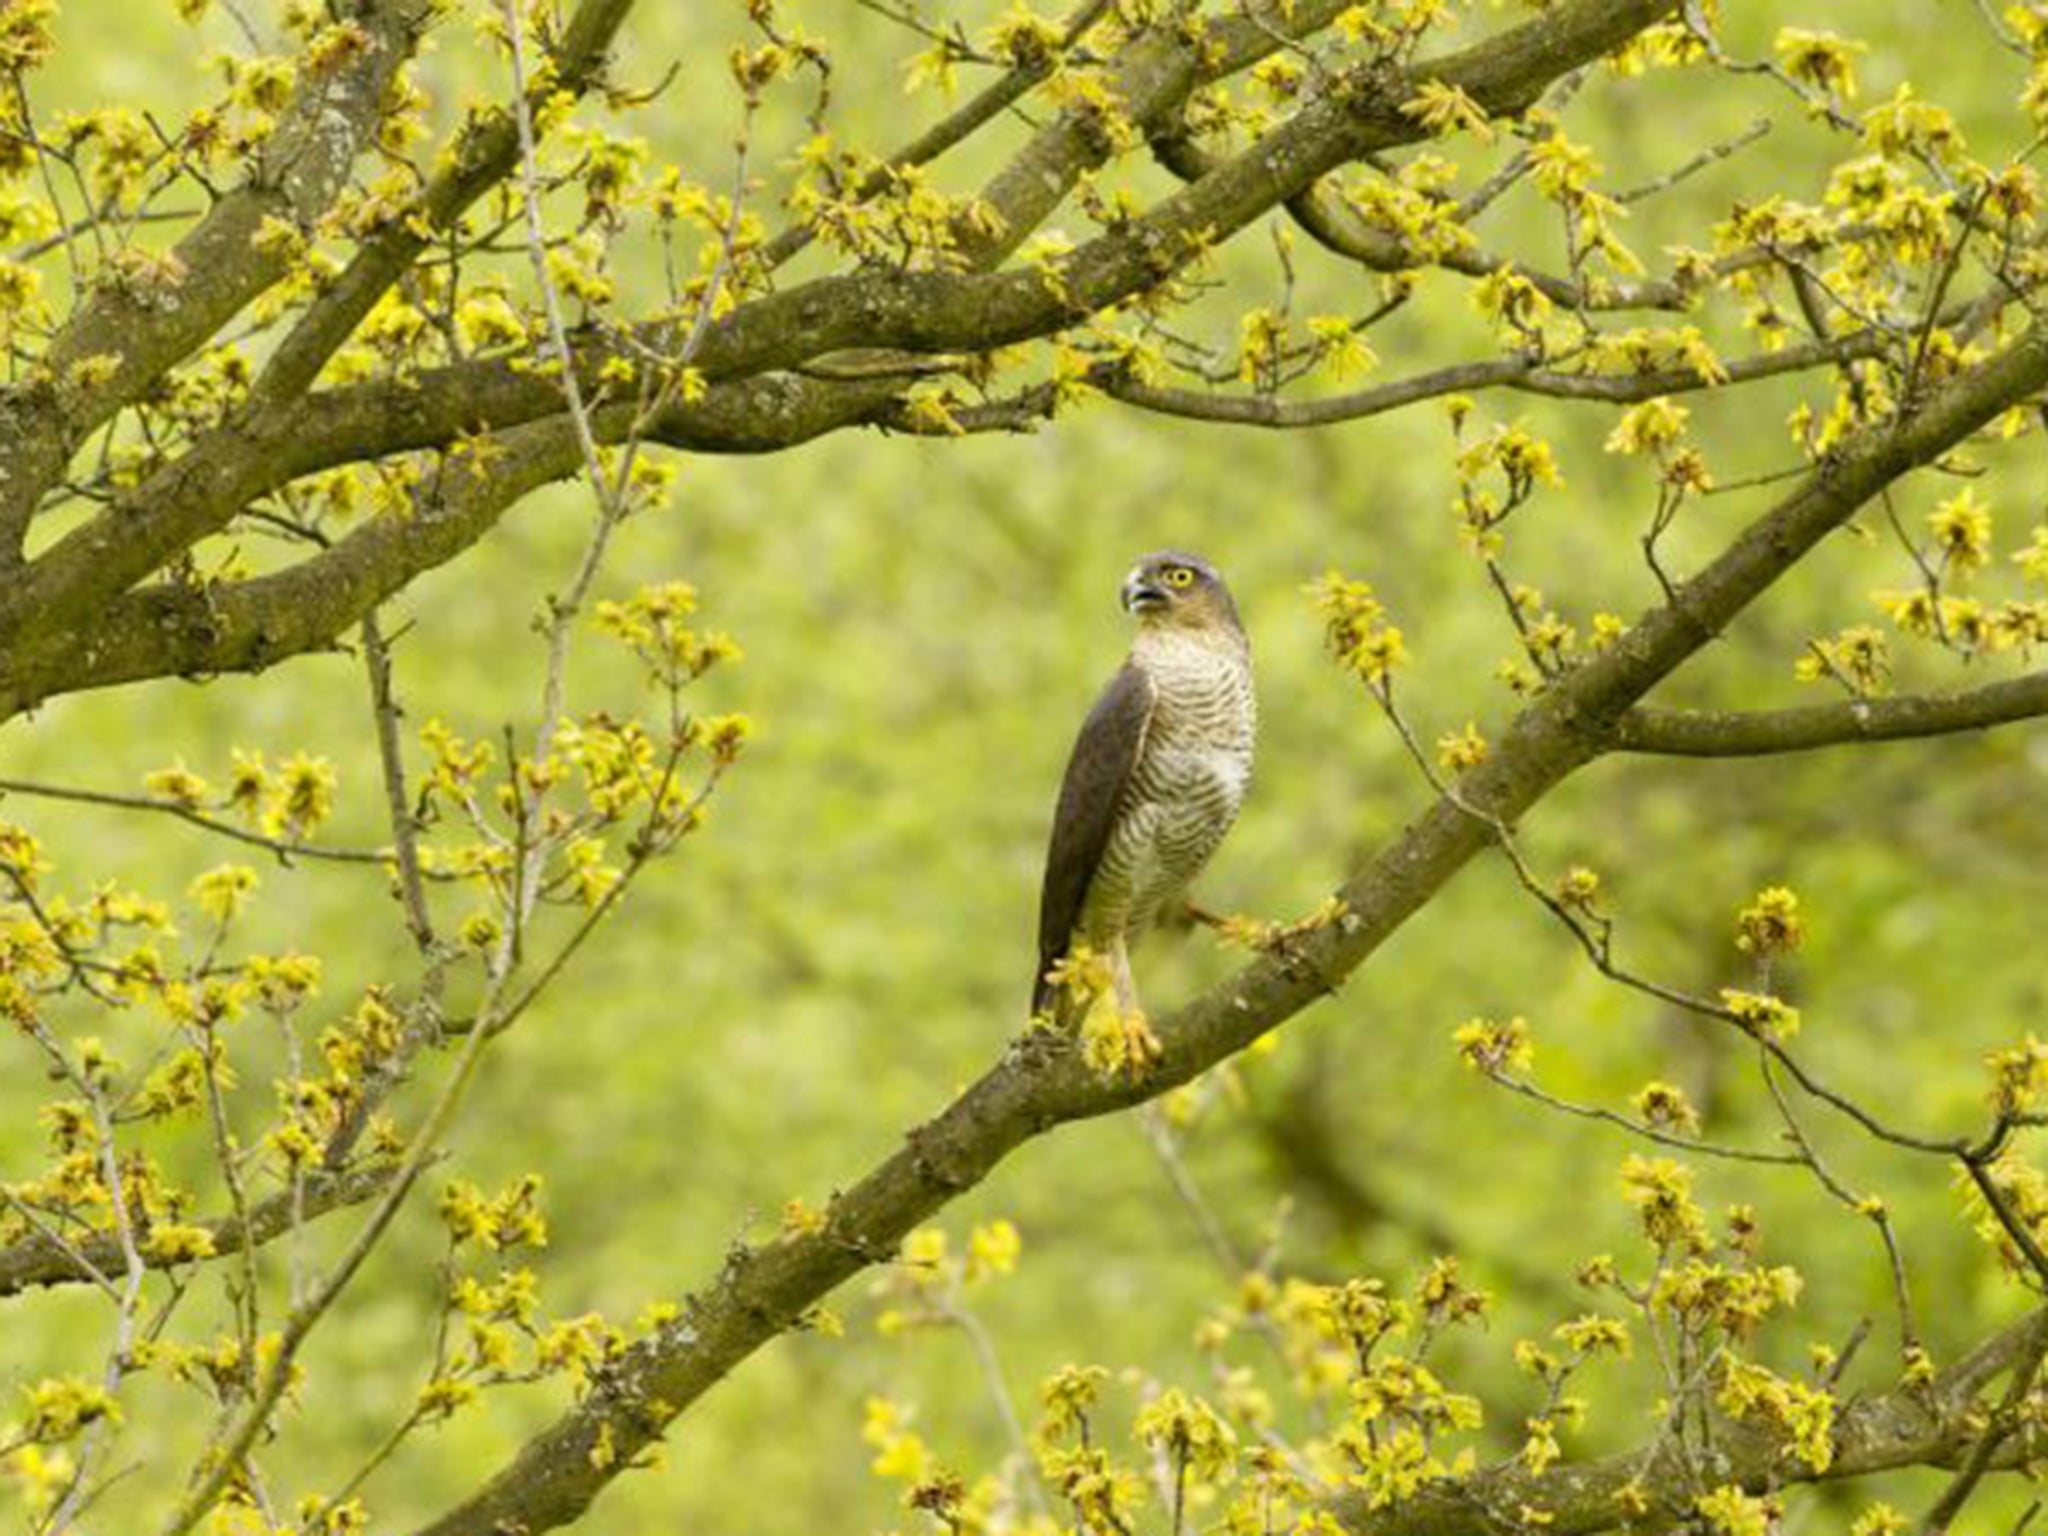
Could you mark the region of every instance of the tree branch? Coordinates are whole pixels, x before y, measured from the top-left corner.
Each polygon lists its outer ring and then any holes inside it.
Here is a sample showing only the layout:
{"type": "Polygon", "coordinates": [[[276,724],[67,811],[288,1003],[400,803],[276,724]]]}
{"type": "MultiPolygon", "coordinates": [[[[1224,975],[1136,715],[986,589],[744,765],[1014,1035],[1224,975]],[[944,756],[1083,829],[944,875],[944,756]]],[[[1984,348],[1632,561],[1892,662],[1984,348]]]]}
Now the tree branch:
{"type": "Polygon", "coordinates": [[[1081,246],[1045,270],[1012,268],[997,273],[879,272],[821,278],[743,305],[708,328],[697,365],[715,379],[800,364],[825,353],[856,347],[892,347],[915,352],[983,351],[1043,336],[1165,282],[1194,260],[1338,165],[1366,154],[1417,142],[1428,135],[1421,121],[1401,110],[1426,80],[1460,87],[1491,116],[1510,116],[1527,108],[1557,76],[1610,51],[1675,8],[1676,0],[1566,0],[1534,20],[1408,72],[1355,72],[1200,179],[1133,220],[1081,246]]]}
{"type": "MultiPolygon", "coordinates": [[[[1267,2],[1259,14],[1231,18],[1199,32],[1177,8],[1169,8],[1121,51],[1106,87],[1130,122],[1142,129],[1160,123],[1181,106],[1198,85],[1242,70],[1294,40],[1324,29],[1348,6],[1348,0],[1305,0],[1289,6],[1267,2]]],[[[985,270],[999,266],[1062,203],[1084,173],[1107,163],[1113,147],[1095,107],[1068,107],[1043,129],[983,188],[982,197],[1001,221],[994,233],[970,238],[963,244],[972,266],[985,270]]]]}
{"type": "Polygon", "coordinates": [[[1734,360],[1725,365],[1725,377],[1711,379],[1690,367],[1663,368],[1632,374],[1577,374],[1546,367],[1527,355],[1481,359],[1378,384],[1345,394],[1297,401],[1270,396],[1197,391],[1118,378],[1103,383],[1104,392],[1124,403],[1160,414],[1202,421],[1292,430],[1320,427],[1373,416],[1426,399],[1492,387],[1557,398],[1623,403],[1773,377],[1877,354],[1889,340],[1880,331],[1866,330],[1825,342],[1814,342],[1734,360]]]}
{"type": "Polygon", "coordinates": [[[290,262],[283,253],[258,249],[253,238],[267,217],[307,228],[328,209],[380,119],[392,78],[414,49],[433,8],[422,0],[366,0],[336,8],[360,25],[371,41],[358,58],[332,74],[305,72],[247,183],[223,196],[169,254],[176,280],[175,303],[107,275],[85,296],[53,339],[33,383],[0,394],[0,558],[0,567],[20,557],[21,540],[43,495],[62,473],[77,445],[92,429],[134,400],[254,298],[285,276],[290,262]],[[113,357],[118,365],[105,379],[89,383],[74,376],[76,366],[94,357],[113,357]]]}
{"type": "MultiPolygon", "coordinates": [[[[874,171],[855,189],[855,201],[866,201],[881,192],[889,182],[888,172],[928,164],[989,124],[1051,74],[1058,60],[1054,53],[1013,66],[954,111],[884,160],[885,170],[874,171]]],[[[763,245],[760,257],[770,270],[785,264],[810,245],[816,236],[816,225],[796,223],[763,245]]],[[[1061,50],[1071,48],[1108,9],[1108,0],[1083,0],[1061,30],[1061,50]]]]}
{"type": "MultiPolygon", "coordinates": [[[[1523,277],[1560,308],[1595,312],[1635,309],[1683,310],[1691,303],[1691,291],[1673,281],[1620,281],[1588,285],[1470,245],[1430,257],[1417,252],[1394,232],[1373,223],[1322,180],[1286,200],[1286,211],[1300,229],[1328,252],[1376,273],[1391,275],[1435,267],[1477,279],[1505,269],[1523,277]]],[[[1187,132],[1177,131],[1156,134],[1149,144],[1159,164],[1184,181],[1193,183],[1215,168],[1220,157],[1187,132]]]]}
{"type": "MultiPolygon", "coordinates": [[[[575,473],[583,457],[558,389],[531,380],[553,414],[496,432],[449,458],[425,483],[410,514],[368,520],[325,551],[275,573],[225,585],[149,585],[114,600],[79,634],[68,631],[0,655],[0,723],[60,694],[168,676],[198,677],[263,670],[289,657],[325,647],[417,577],[453,559],[489,532],[514,505],[540,487],[575,473]]],[[[622,442],[639,423],[642,438],[702,451],[769,452],[857,422],[893,418],[901,380],[836,383],[779,374],[711,388],[699,402],[675,402],[647,422],[633,403],[613,402],[592,413],[592,427],[602,443],[622,442]]],[[[333,454],[352,460],[360,434],[387,422],[406,434],[401,446],[437,446],[463,430],[445,419],[403,408],[413,392],[401,389],[369,395],[344,390],[310,397],[301,431],[284,441],[246,440],[238,457],[249,497],[307,471],[333,454]]],[[[432,393],[423,398],[452,406],[453,398],[432,393]]]]}
{"type": "Polygon", "coordinates": [[[1987,728],[2048,715],[2048,671],[2039,671],[1956,693],[1862,699],[1775,711],[1714,712],[1636,707],[1623,714],[1613,727],[1612,746],[1626,752],[1694,757],[1749,757],[1819,749],[1843,744],[1921,738],[1987,728]]]}
{"type": "MultiPolygon", "coordinates": [[[[252,1206],[246,1227],[236,1216],[226,1216],[197,1224],[212,1236],[216,1259],[242,1251],[245,1229],[259,1247],[290,1231],[298,1220],[307,1220],[371,1199],[391,1180],[392,1167],[367,1167],[340,1173],[312,1171],[296,1196],[288,1190],[252,1206]]],[[[118,1233],[106,1231],[71,1240],[70,1251],[43,1236],[30,1236],[0,1250],[0,1299],[31,1289],[94,1281],[94,1273],[120,1272],[124,1256],[118,1233]],[[81,1257],[91,1268],[80,1267],[81,1257]]],[[[142,1259],[148,1269],[172,1268],[176,1262],[144,1249],[142,1259]]]]}
{"type": "MultiPolygon", "coordinates": [[[[29,565],[14,589],[0,594],[0,639],[23,631],[50,633],[94,612],[188,546],[229,522],[264,478],[263,454],[250,451],[259,440],[288,441],[295,430],[305,388],[387,289],[402,275],[434,236],[514,169],[519,155],[516,114],[502,109],[469,123],[446,165],[422,191],[418,206],[371,237],[280,343],[235,421],[203,436],[185,455],[156,473],[134,494],[70,532],[29,565]]],[[[556,91],[581,92],[596,82],[609,45],[634,0],[582,0],[555,54],[556,91]]]]}
{"type": "Polygon", "coordinates": [[[157,796],[120,793],[0,777],[0,800],[10,794],[168,816],[204,831],[271,853],[280,864],[288,865],[296,858],[382,868],[390,866],[393,855],[383,850],[323,846],[296,839],[272,837],[217,817],[182,801],[157,796]]]}
{"type": "MultiPolygon", "coordinates": [[[[497,433],[478,444],[477,483],[423,499],[421,516],[368,522],[330,550],[279,573],[224,587],[148,587],[115,601],[93,622],[87,643],[70,633],[21,649],[0,689],[0,721],[63,693],[163,677],[259,671],[289,656],[325,646],[411,580],[455,557],[485,535],[520,497],[576,468],[553,433],[568,426],[556,384],[502,360],[430,370],[412,382],[382,382],[318,391],[306,397],[282,436],[236,440],[236,495],[247,501],[309,473],[400,452],[441,448],[469,434],[497,433]]],[[[1443,394],[1497,387],[1546,396],[1619,403],[1707,388],[1713,381],[1682,366],[1628,375],[1575,375],[1512,357],[1476,360],[1322,399],[1292,401],[1146,385],[1107,371],[1096,381],[1112,399],[1160,414],[1265,428],[1302,429],[1368,417],[1443,394]]],[[[708,388],[699,401],[673,403],[643,427],[647,439],[702,453],[768,453],[863,423],[922,431],[901,412],[902,377],[838,380],[774,373],[708,388]]],[[[1874,354],[1884,343],[1879,332],[1867,331],[1728,362],[1726,382],[1742,383],[1874,354]]],[[[1018,400],[955,408],[953,422],[963,432],[1015,430],[1051,414],[1053,393],[1037,388],[1018,400]]],[[[636,418],[625,405],[612,402],[591,413],[600,442],[622,441],[636,418]]],[[[579,356],[579,375],[595,383],[616,350],[601,344],[579,356]]]]}
{"type": "MultiPolygon", "coordinates": [[[[386,291],[442,231],[449,229],[484,193],[506,179],[520,163],[520,118],[533,104],[502,107],[467,124],[443,167],[421,192],[417,208],[385,225],[359,249],[335,282],[310,306],[280,345],[251,391],[250,411],[291,406],[386,291]]],[[[579,97],[599,81],[610,46],[635,0],[581,0],[550,56],[548,95],[579,97]]]]}
{"type": "Polygon", "coordinates": [[[92,630],[93,645],[81,654],[61,639],[24,649],[11,658],[11,672],[0,686],[0,721],[57,693],[169,675],[195,677],[235,671],[257,671],[331,642],[409,580],[464,551],[495,524],[508,507],[543,485],[571,474],[581,465],[581,451],[566,416],[510,430],[490,440],[488,462],[470,467],[458,456],[423,488],[410,515],[370,519],[327,551],[277,573],[221,587],[162,584],[144,588],[113,603],[92,630]]]}
{"type": "MultiPolygon", "coordinates": [[[[1392,1507],[1372,1509],[1354,1495],[1337,1502],[1337,1518],[1351,1536],[1456,1536],[1491,1528],[1495,1517],[1511,1529],[1523,1509],[1543,1510],[1549,1518],[1542,1528],[1552,1536],[1579,1536],[1620,1527],[1651,1530],[1692,1511],[1697,1492],[1675,1443],[1663,1436],[1644,1449],[1531,1474],[1518,1460],[1470,1476],[1430,1483],[1392,1507]]],[[[1712,1436],[1718,1459],[1713,1480],[1757,1491],[1790,1483],[1846,1480],[1911,1466],[1955,1466],[1982,1434],[1980,1393],[1996,1377],[2024,1363],[2045,1315],[2038,1312],[1994,1335],[1931,1384],[1899,1386],[1849,1403],[1834,1425],[1832,1462],[1821,1474],[1791,1453],[1783,1439],[1748,1425],[1717,1418],[1712,1436]]],[[[2017,1460],[2008,1446],[2007,1465],[2017,1460]]]]}

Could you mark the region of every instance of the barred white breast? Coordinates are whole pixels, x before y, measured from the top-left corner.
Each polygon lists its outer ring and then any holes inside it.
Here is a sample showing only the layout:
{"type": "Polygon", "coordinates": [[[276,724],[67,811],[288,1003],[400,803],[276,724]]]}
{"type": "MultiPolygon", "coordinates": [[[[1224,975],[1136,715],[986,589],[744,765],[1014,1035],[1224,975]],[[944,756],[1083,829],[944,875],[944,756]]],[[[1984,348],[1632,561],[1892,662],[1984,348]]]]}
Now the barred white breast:
{"type": "Polygon", "coordinates": [[[1130,660],[1145,672],[1156,692],[1156,704],[1082,915],[1081,930],[1092,938],[1143,930],[1186,891],[1235,821],[1251,778],[1256,720],[1254,690],[1248,650],[1239,637],[1163,629],[1141,633],[1130,660]]]}

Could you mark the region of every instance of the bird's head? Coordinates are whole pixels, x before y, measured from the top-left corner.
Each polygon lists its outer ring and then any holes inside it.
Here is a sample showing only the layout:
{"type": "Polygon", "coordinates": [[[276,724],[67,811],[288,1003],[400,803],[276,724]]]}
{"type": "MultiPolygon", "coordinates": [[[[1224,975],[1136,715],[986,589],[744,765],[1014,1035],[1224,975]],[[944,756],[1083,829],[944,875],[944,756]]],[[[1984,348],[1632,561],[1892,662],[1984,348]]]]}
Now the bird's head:
{"type": "Polygon", "coordinates": [[[1170,550],[1146,555],[1130,570],[1121,588],[1122,605],[1146,627],[1171,627],[1242,633],[1234,602],[1221,576],[1209,562],[1196,555],[1170,550]]]}

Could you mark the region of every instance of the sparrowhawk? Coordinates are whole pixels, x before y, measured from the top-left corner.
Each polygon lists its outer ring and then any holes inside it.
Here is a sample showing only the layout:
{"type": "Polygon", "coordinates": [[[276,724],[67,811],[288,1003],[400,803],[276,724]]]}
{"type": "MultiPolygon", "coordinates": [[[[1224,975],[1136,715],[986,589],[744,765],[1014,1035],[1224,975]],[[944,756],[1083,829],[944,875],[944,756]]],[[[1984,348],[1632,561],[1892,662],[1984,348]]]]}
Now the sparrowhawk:
{"type": "Polygon", "coordinates": [[[1042,888],[1034,1014],[1055,1008],[1059,988],[1047,975],[1079,943],[1107,959],[1120,1011],[1138,1013],[1127,951],[1196,877],[1235,820],[1251,776],[1255,728],[1255,704],[1249,646],[1230,593],[1215,568],[1198,556],[1166,550],[1140,559],[1122,585],[1122,605],[1139,623],[1129,655],[1089,713],[1074,746],[1061,787],[1042,888]]]}

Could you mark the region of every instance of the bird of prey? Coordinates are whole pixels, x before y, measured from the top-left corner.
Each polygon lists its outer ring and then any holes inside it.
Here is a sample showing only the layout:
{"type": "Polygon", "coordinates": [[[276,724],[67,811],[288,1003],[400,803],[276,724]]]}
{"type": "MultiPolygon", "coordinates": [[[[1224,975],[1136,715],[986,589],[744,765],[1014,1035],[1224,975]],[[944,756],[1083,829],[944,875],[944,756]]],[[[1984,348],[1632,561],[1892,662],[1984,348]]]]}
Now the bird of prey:
{"type": "Polygon", "coordinates": [[[1143,1024],[1129,967],[1129,947],[1182,895],[1232,826],[1250,780],[1255,734],[1255,701],[1249,647],[1230,593],[1215,568],[1196,555],[1166,550],[1139,559],[1122,584],[1122,605],[1138,622],[1129,655],[1090,711],[1075,742],[1059,795],[1042,888],[1034,1014],[1061,1013],[1060,985],[1048,974],[1080,944],[1107,960],[1119,1014],[1143,1024]]]}

